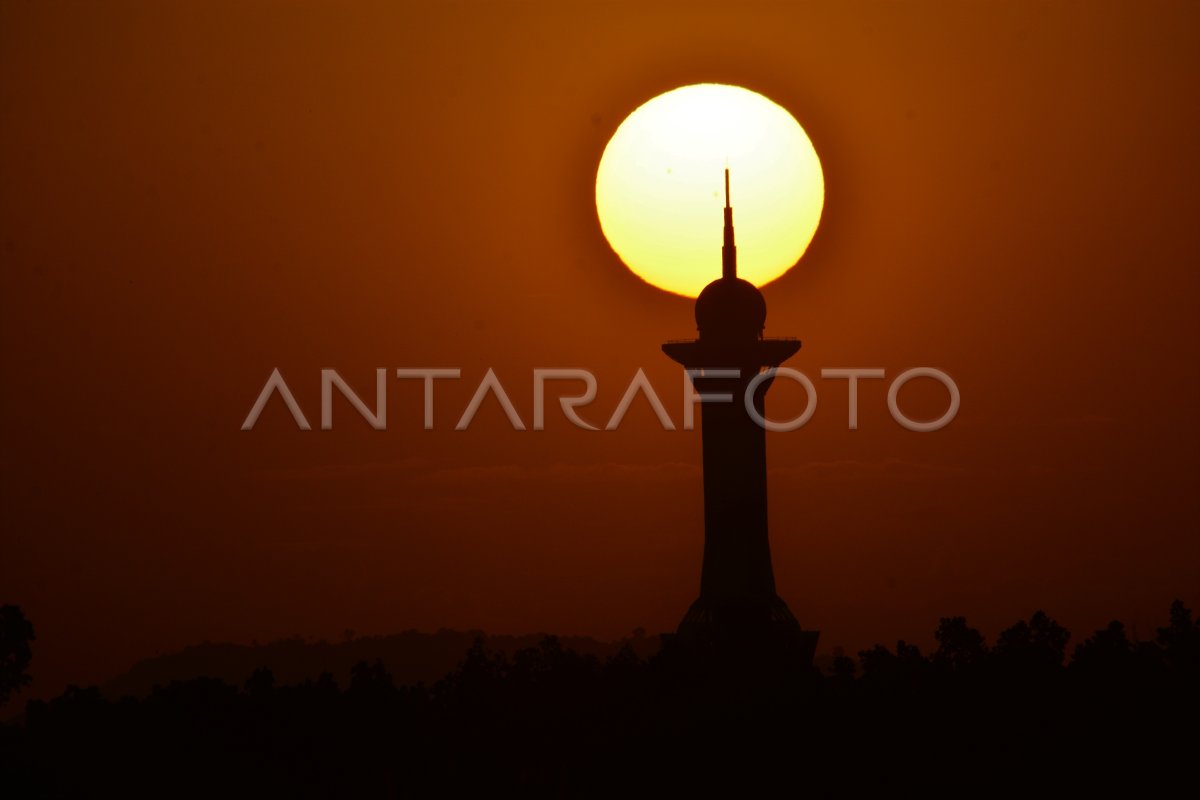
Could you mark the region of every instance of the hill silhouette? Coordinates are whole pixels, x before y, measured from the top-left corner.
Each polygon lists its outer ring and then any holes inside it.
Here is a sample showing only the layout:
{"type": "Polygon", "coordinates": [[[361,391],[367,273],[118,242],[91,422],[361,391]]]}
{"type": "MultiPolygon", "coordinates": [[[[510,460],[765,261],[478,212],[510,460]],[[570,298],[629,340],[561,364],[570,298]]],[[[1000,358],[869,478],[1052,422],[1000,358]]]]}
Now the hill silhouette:
{"type": "MultiPolygon", "coordinates": [[[[114,701],[126,696],[145,698],[157,687],[198,678],[217,679],[237,686],[258,669],[270,670],[277,686],[288,686],[316,680],[326,672],[340,685],[349,685],[354,664],[383,662],[397,685],[431,684],[454,670],[477,639],[489,651],[509,655],[538,645],[548,634],[490,635],[478,630],[462,631],[442,629],[433,634],[410,630],[395,635],[355,637],[349,632],[341,642],[315,641],[298,636],[263,644],[204,643],[189,646],[177,652],[144,659],[100,687],[101,695],[114,701]]],[[[638,629],[630,636],[612,643],[585,636],[556,636],[564,648],[603,660],[614,656],[627,645],[638,658],[647,659],[659,650],[659,640],[638,629]]]]}

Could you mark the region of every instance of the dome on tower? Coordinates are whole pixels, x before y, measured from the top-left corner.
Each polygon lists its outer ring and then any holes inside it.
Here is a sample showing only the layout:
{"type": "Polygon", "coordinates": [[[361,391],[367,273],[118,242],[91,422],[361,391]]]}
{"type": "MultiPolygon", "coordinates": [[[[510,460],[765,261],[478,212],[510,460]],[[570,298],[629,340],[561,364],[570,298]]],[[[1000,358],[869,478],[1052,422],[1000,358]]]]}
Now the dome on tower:
{"type": "Polygon", "coordinates": [[[695,304],[695,318],[701,339],[756,339],[761,337],[767,313],[766,304],[761,292],[749,281],[733,277],[724,277],[711,282],[699,295],[695,304]]]}

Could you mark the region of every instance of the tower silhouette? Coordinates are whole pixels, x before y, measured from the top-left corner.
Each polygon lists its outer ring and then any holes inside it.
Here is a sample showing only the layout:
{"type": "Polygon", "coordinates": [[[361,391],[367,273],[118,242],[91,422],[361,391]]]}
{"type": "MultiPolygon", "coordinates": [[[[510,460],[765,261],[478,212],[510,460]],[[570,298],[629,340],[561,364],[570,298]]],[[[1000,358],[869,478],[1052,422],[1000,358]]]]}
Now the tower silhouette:
{"type": "Polygon", "coordinates": [[[773,378],[759,376],[763,369],[777,367],[801,348],[798,338],[763,338],[767,307],[761,292],[751,283],[738,277],[728,169],[726,168],[722,275],[703,290],[694,304],[699,339],[663,343],[663,352],[689,370],[695,390],[703,399],[701,410],[705,538],[700,594],[681,621],[674,638],[681,644],[727,657],[771,655],[810,665],[820,632],[803,630],[776,590],[769,545],[767,513],[765,428],[749,413],[744,399],[752,381],[759,379],[751,400],[760,420],[764,415],[764,398],[773,378]]]}

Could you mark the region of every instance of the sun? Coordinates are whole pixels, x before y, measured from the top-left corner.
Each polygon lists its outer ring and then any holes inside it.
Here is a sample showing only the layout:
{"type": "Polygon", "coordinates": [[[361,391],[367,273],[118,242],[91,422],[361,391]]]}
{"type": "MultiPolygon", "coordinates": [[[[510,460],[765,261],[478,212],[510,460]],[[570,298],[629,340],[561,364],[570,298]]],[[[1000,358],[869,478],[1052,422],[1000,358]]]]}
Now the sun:
{"type": "Polygon", "coordinates": [[[738,250],[738,276],[760,286],[778,278],[798,262],[816,231],[824,202],[824,179],[819,159],[804,129],[786,109],[758,93],[736,86],[717,84],[696,84],[675,89],[651,99],[631,113],[616,130],[601,157],[596,178],[596,205],[602,231],[615,252],[634,273],[657,288],[692,297],[721,275],[722,213],[724,202],[724,168],[730,168],[738,250]]]}

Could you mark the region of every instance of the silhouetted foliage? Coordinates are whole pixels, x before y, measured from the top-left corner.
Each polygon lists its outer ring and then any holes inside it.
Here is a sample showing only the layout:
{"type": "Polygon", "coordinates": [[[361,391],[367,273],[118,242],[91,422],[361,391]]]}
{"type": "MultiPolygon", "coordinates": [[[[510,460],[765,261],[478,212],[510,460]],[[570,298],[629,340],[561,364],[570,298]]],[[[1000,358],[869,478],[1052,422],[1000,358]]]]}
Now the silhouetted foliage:
{"type": "Polygon", "coordinates": [[[832,664],[831,671],[832,676],[844,680],[854,679],[853,678],[857,670],[857,666],[854,660],[848,656],[839,653],[834,656],[832,664]]]}
{"type": "Polygon", "coordinates": [[[29,683],[31,679],[27,671],[32,659],[31,643],[36,639],[32,624],[25,617],[19,606],[5,605],[0,608],[0,706],[4,706],[12,696],[29,683]]]}
{"type": "Polygon", "coordinates": [[[252,696],[264,696],[269,694],[273,690],[275,683],[274,673],[269,668],[260,668],[255,670],[247,680],[245,684],[245,688],[248,694],[252,696]]]}
{"type": "Polygon", "coordinates": [[[1053,671],[1062,667],[1066,646],[1071,634],[1039,609],[1028,621],[1021,621],[1000,633],[992,654],[1009,670],[1027,673],[1053,671]]]}
{"type": "Polygon", "coordinates": [[[1076,647],[1071,666],[1077,670],[1116,674],[1128,671],[1131,667],[1134,647],[1127,637],[1123,623],[1114,620],[1110,622],[1106,628],[1096,632],[1088,639],[1076,647]]]}
{"type": "Polygon", "coordinates": [[[699,660],[669,646],[645,660],[628,645],[606,659],[576,652],[551,635],[510,653],[490,649],[477,637],[456,668],[434,684],[399,685],[381,660],[363,660],[354,666],[345,690],[329,675],[281,686],[270,669],[254,669],[241,689],[217,679],[193,679],[160,685],[145,699],[106,700],[96,689],[71,688],[55,700],[28,702],[24,724],[0,726],[0,785],[8,797],[136,796],[211,797],[589,796],[708,795],[754,796],[783,788],[841,788],[850,780],[859,789],[876,776],[889,787],[924,779],[949,788],[1008,782],[1046,788],[1057,776],[1078,792],[1079,782],[1153,773],[1146,765],[1190,764],[1192,740],[1175,732],[1190,729],[1200,708],[1200,677],[1194,657],[1196,623],[1180,603],[1153,642],[1130,642],[1121,623],[1113,623],[1080,643],[1067,670],[1061,664],[1069,634],[1041,611],[1001,632],[992,651],[961,616],[942,619],[936,633],[939,648],[929,659],[905,641],[860,652],[861,678],[853,660],[839,653],[830,676],[803,670],[789,672],[737,659],[699,660]]]}
{"type": "Polygon", "coordinates": [[[902,687],[912,690],[925,680],[930,667],[930,662],[922,656],[917,646],[908,644],[903,640],[898,640],[894,653],[883,645],[876,645],[868,650],[860,651],[859,657],[863,672],[863,678],[867,682],[885,686],[894,691],[898,691],[902,687]]]}
{"type": "Polygon", "coordinates": [[[937,665],[958,672],[975,668],[982,664],[988,653],[982,634],[977,630],[968,626],[965,617],[942,618],[934,636],[939,645],[933,656],[933,662],[937,665]]]}
{"type": "Polygon", "coordinates": [[[1157,629],[1156,643],[1161,647],[1166,661],[1175,668],[1195,672],[1200,666],[1200,620],[1193,622],[1191,613],[1178,598],[1170,607],[1168,627],[1157,629]]]}

